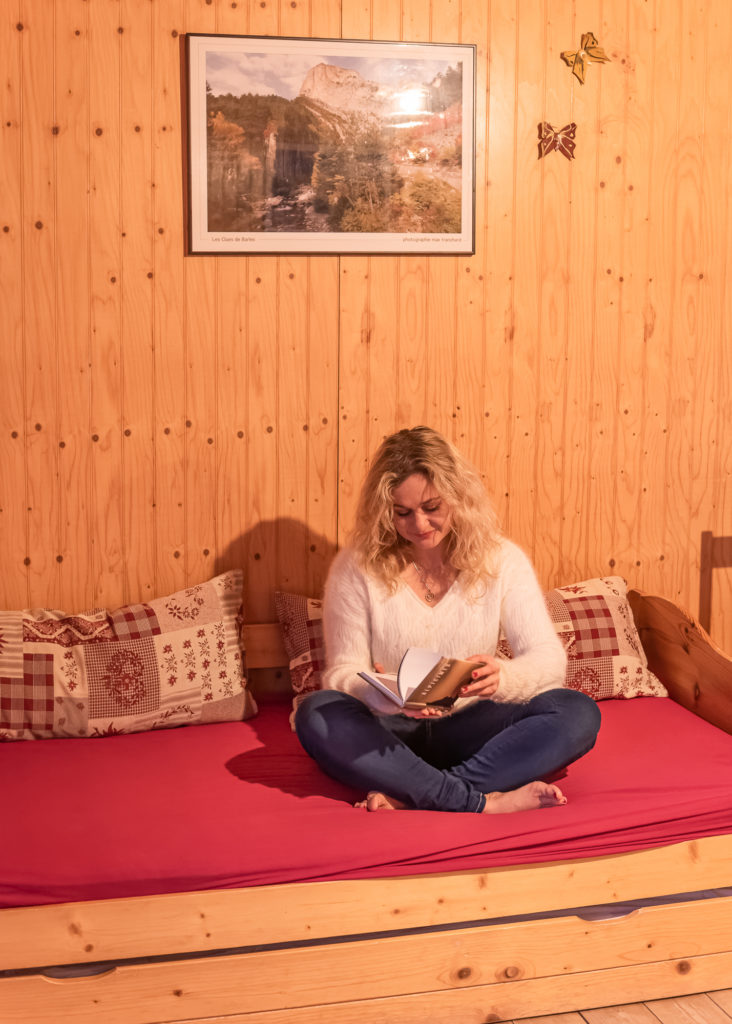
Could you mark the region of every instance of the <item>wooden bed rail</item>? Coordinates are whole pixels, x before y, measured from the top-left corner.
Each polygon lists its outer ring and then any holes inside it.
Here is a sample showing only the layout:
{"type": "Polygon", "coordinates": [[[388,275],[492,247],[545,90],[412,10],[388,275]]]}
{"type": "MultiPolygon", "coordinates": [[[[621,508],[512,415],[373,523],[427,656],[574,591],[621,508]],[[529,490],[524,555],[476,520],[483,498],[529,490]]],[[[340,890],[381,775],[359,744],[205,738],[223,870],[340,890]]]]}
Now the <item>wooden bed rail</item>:
{"type": "Polygon", "coordinates": [[[732,660],[717,646],[694,618],[666,599],[631,590],[628,595],[636,626],[652,672],[664,683],[672,699],[697,715],[732,734],[732,660]]]}
{"type": "Polygon", "coordinates": [[[246,658],[247,669],[280,668],[288,665],[288,659],[282,641],[281,628],[278,623],[248,624],[243,627],[243,635],[246,658]]]}

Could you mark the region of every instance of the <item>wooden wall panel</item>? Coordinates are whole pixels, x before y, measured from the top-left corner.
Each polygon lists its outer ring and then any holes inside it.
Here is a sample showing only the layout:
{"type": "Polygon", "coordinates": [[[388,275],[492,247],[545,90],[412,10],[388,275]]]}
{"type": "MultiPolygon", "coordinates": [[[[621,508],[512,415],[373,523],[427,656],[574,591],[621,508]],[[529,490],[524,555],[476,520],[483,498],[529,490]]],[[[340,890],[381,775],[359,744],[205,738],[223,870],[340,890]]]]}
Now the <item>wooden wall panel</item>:
{"type": "MultiPolygon", "coordinates": [[[[449,261],[452,266],[450,295],[454,294],[449,310],[454,343],[451,347],[452,365],[436,366],[432,372],[448,376],[443,388],[442,417],[430,416],[426,420],[453,440],[478,467],[489,466],[489,473],[482,472],[485,482],[493,491],[494,483],[490,470],[495,462],[500,462],[500,456],[484,436],[489,382],[496,379],[490,366],[485,315],[487,266],[486,236],[482,228],[486,218],[486,176],[488,141],[487,123],[488,97],[489,5],[474,4],[463,8],[459,23],[453,19],[444,28],[448,41],[476,44],[476,194],[475,198],[476,248],[474,257],[458,257],[449,261]]],[[[433,42],[443,38],[437,25],[433,30],[433,42]]],[[[437,279],[430,288],[441,286],[437,279]]]]}
{"type": "Polygon", "coordinates": [[[5,184],[0,210],[0,316],[3,342],[0,346],[0,377],[4,382],[3,419],[0,440],[0,551],[6,604],[11,607],[25,606],[29,601],[27,556],[28,546],[26,512],[27,504],[25,442],[25,337],[22,302],[24,265],[23,256],[23,229],[25,214],[23,195],[22,120],[22,26],[20,0],[5,6],[2,12],[0,39],[0,66],[5,69],[7,84],[0,92],[0,176],[5,184]]]}
{"type": "MultiPolygon", "coordinates": [[[[367,459],[387,432],[427,421],[455,440],[480,468],[509,533],[530,551],[546,586],[609,572],[697,608],[700,532],[732,533],[732,376],[724,325],[732,318],[729,95],[732,71],[714,57],[732,37],[732,15],[725,1],[579,0],[564,6],[520,0],[158,0],[12,0],[3,7],[0,35],[3,194],[0,198],[0,368],[7,383],[0,428],[0,599],[4,606],[57,603],[78,608],[167,593],[236,564],[246,570],[248,615],[256,621],[272,618],[275,587],[319,593],[335,546],[346,537],[367,459]],[[474,257],[185,257],[181,52],[186,31],[476,43],[478,56],[476,104],[476,251],[474,257]],[[590,66],[582,86],[558,56],[591,29],[612,60],[590,66]],[[553,153],[539,161],[537,125],[578,123],[575,160],[553,153]]],[[[732,649],[732,572],[716,573],[712,634],[732,649]]]]}
{"type": "Polygon", "coordinates": [[[90,537],[90,402],[91,396],[89,214],[87,165],[89,153],[90,102],[88,86],[89,62],[89,36],[86,4],[76,3],[58,8],[55,29],[55,115],[52,129],[55,145],[56,172],[55,187],[55,220],[57,244],[56,279],[57,330],[56,347],[59,378],[58,437],[53,439],[58,449],[59,490],[58,495],[58,538],[57,549],[58,603],[66,608],[81,592],[89,597],[94,591],[90,560],[78,557],[81,539],[90,537]]]}
{"type": "MultiPolygon", "coordinates": [[[[594,332],[596,308],[595,284],[598,257],[597,228],[601,195],[605,186],[598,174],[601,92],[596,81],[592,89],[584,89],[573,76],[569,84],[570,102],[567,118],[578,125],[580,151],[572,163],[569,198],[571,203],[564,225],[568,235],[567,276],[569,282],[567,312],[567,388],[565,415],[562,515],[559,580],[580,578],[599,570],[594,565],[596,534],[590,516],[591,473],[591,415],[593,385],[594,332]]],[[[602,5],[599,0],[584,0],[577,7],[570,29],[571,49],[575,49],[586,26],[598,25],[602,5]]],[[[590,74],[602,73],[602,69],[592,67],[590,74]]]]}
{"type": "Polygon", "coordinates": [[[28,532],[31,600],[44,590],[52,602],[58,601],[56,563],[58,536],[57,512],[59,495],[58,450],[56,442],[59,386],[56,337],[57,319],[55,279],[57,260],[57,242],[55,226],[55,180],[56,166],[52,126],[54,110],[54,22],[37,12],[23,23],[21,61],[23,88],[23,118],[21,131],[23,160],[24,198],[23,255],[25,266],[34,270],[23,277],[23,320],[26,337],[26,399],[25,416],[28,532]]]}
{"type": "MultiPolygon", "coordinates": [[[[126,598],[125,575],[126,548],[125,539],[124,472],[122,446],[122,368],[121,364],[122,268],[120,153],[122,144],[120,117],[121,95],[120,70],[121,25],[119,3],[89,4],[89,92],[90,99],[89,188],[90,335],[91,375],[90,424],[89,428],[91,493],[88,540],[77,548],[77,559],[90,552],[94,592],[92,601],[80,594],[83,604],[103,607],[126,598]]],[[[30,598],[35,605],[47,602],[43,580],[38,581],[30,598]]],[[[142,526],[147,509],[140,512],[142,526]]]]}
{"type": "Polygon", "coordinates": [[[181,254],[184,250],[183,193],[180,173],[183,129],[178,81],[185,21],[184,0],[171,0],[170,4],[153,4],[153,33],[152,102],[154,141],[152,163],[154,229],[152,254],[153,266],[154,423],[155,509],[154,515],[155,585],[159,594],[172,593],[185,585],[185,476],[186,472],[185,381],[186,368],[185,269],[181,254]]]}
{"type": "Polygon", "coordinates": [[[509,503],[509,438],[512,403],[515,318],[514,294],[516,285],[515,272],[516,224],[514,214],[516,196],[518,57],[518,14],[514,0],[498,0],[490,5],[490,18],[482,44],[483,54],[479,66],[479,90],[486,95],[486,157],[484,178],[479,180],[479,194],[483,193],[483,217],[477,219],[477,245],[482,267],[485,334],[484,403],[482,428],[483,450],[481,461],[485,483],[493,497],[501,522],[506,523],[509,503]]]}
{"type": "Polygon", "coordinates": [[[670,596],[672,563],[666,556],[666,523],[669,501],[666,489],[666,447],[672,423],[669,412],[669,379],[671,342],[673,334],[672,298],[674,284],[671,260],[675,220],[667,215],[674,206],[673,180],[677,142],[676,131],[678,100],[678,39],[681,28],[679,8],[675,6],[662,16],[658,4],[654,13],[653,43],[647,57],[652,69],[652,92],[648,99],[651,139],[649,162],[648,265],[644,315],[645,379],[644,468],[642,476],[642,492],[640,550],[650,562],[645,574],[645,585],[670,596]]]}
{"type": "Polygon", "coordinates": [[[541,212],[543,163],[536,158],[535,142],[538,122],[545,119],[544,81],[546,72],[544,6],[520,0],[516,6],[517,34],[515,131],[516,135],[516,200],[513,210],[515,244],[512,254],[512,272],[514,279],[512,320],[513,330],[510,371],[510,402],[504,413],[508,420],[508,472],[505,529],[535,559],[540,573],[544,538],[537,545],[534,526],[537,503],[535,455],[537,440],[535,431],[538,405],[538,378],[540,371],[540,334],[541,212]]]}
{"type": "Polygon", "coordinates": [[[147,0],[122,0],[120,7],[120,194],[122,249],[121,383],[125,558],[125,592],[148,598],[155,595],[154,375],[153,295],[154,195],[155,184],[152,175],[153,122],[151,85],[154,56],[153,7],[147,0]]]}

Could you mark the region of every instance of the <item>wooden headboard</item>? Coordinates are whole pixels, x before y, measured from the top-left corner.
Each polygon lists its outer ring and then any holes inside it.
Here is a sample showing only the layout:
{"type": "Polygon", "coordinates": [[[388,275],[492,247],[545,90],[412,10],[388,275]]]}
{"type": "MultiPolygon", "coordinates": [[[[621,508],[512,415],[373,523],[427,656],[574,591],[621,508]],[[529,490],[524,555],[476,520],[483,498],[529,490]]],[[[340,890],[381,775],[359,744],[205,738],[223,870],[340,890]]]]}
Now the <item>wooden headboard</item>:
{"type": "Polygon", "coordinates": [[[668,600],[631,590],[628,595],[635,622],[651,669],[664,684],[674,700],[706,720],[732,734],[732,659],[719,649],[693,617],[668,600]]]}

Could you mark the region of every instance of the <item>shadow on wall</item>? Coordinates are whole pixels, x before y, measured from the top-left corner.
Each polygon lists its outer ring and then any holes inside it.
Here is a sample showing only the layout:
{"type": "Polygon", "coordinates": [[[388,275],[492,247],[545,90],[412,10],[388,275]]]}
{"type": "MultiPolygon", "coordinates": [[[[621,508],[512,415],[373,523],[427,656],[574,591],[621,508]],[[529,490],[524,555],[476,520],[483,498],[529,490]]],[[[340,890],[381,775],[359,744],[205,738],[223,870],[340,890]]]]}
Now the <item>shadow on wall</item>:
{"type": "Polygon", "coordinates": [[[247,619],[251,622],[265,622],[274,620],[274,592],[279,589],[310,596],[321,596],[329,567],[337,549],[335,543],[300,520],[283,517],[260,522],[233,540],[216,559],[216,575],[239,566],[245,571],[244,593],[247,619]]]}

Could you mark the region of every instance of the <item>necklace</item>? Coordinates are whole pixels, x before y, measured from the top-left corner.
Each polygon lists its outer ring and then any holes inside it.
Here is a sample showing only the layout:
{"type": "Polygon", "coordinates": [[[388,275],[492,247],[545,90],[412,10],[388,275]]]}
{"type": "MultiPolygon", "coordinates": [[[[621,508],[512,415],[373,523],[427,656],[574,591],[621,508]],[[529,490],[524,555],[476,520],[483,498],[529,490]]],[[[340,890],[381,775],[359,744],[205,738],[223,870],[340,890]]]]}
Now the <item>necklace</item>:
{"type": "Polygon", "coordinates": [[[428,582],[429,577],[425,570],[413,560],[412,564],[416,572],[425,591],[424,597],[427,602],[431,603],[435,600],[436,596],[435,592],[433,591],[428,582]]]}

